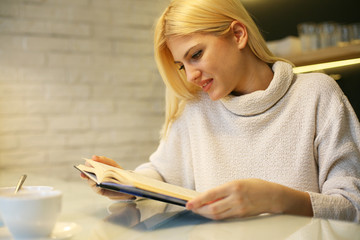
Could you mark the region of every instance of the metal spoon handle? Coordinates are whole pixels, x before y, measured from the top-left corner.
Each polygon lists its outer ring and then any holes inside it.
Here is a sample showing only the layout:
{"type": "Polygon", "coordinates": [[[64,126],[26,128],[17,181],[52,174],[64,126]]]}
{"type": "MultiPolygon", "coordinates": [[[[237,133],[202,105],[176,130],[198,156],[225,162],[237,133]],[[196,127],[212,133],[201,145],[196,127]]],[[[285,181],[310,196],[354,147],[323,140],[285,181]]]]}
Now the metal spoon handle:
{"type": "Polygon", "coordinates": [[[21,176],[20,180],[19,180],[14,193],[17,193],[19,191],[27,177],[27,175],[25,174],[21,176]]]}

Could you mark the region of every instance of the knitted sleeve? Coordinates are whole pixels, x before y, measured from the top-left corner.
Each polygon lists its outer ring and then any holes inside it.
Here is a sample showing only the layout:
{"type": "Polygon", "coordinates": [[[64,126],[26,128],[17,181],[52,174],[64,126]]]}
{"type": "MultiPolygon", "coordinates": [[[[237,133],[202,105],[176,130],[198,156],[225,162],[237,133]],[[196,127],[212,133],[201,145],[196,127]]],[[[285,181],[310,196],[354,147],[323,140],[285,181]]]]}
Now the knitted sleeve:
{"type": "Polygon", "coordinates": [[[166,138],[161,140],[157,149],[150,157],[150,162],[143,164],[136,168],[136,171],[151,177],[160,178],[164,181],[172,184],[182,186],[187,188],[194,189],[194,180],[192,162],[191,147],[189,135],[189,130],[187,129],[186,118],[186,112],[184,111],[181,117],[174,122],[171,127],[166,138]]]}
{"type": "Polygon", "coordinates": [[[359,121],[348,100],[336,86],[333,86],[337,94],[327,100],[324,106],[319,105],[317,123],[318,129],[315,141],[315,145],[319,170],[319,185],[320,193],[309,193],[311,198],[314,215],[314,217],[347,220],[360,222],[360,126],[359,121]]]}

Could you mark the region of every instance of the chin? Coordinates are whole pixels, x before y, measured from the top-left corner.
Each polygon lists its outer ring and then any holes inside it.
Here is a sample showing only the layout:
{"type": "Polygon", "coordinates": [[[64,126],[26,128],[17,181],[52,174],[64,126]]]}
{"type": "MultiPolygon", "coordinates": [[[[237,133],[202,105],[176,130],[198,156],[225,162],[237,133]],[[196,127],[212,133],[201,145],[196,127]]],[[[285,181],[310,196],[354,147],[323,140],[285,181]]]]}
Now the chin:
{"type": "Polygon", "coordinates": [[[224,96],[212,93],[208,93],[208,95],[212,101],[216,101],[224,97],[224,96]]]}

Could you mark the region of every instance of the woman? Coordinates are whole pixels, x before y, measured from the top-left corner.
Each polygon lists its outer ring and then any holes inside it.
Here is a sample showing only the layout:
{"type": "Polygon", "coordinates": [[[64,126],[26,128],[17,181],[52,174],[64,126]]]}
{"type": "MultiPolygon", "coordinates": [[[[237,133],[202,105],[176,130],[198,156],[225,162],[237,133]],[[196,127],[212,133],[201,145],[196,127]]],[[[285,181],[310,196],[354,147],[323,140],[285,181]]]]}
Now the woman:
{"type": "MultiPolygon", "coordinates": [[[[200,196],[188,202],[186,208],[211,219],[252,216],[264,213],[283,213],[360,222],[360,130],[359,121],[347,99],[334,81],[326,75],[317,73],[294,75],[291,64],[272,55],[254,22],[238,0],[173,0],[157,22],[155,33],[155,56],[160,73],[166,85],[166,118],[159,147],[151,156],[149,162],[138,167],[136,171],[145,175],[202,192],[200,196]]],[[[131,197],[94,188],[101,194],[114,198],[126,198],[131,197]]],[[[94,160],[117,166],[115,162],[107,158],[94,156],[94,160]]]]}

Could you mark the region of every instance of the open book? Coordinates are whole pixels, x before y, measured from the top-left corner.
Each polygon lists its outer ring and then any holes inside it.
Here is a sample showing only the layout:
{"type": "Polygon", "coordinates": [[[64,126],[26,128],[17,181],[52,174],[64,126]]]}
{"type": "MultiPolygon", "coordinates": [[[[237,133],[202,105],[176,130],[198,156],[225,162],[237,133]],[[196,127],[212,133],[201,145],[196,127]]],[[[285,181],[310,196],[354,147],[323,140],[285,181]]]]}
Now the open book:
{"type": "Polygon", "coordinates": [[[125,193],[136,196],[148,198],[178,205],[185,206],[187,201],[193,199],[200,194],[196,191],[167,183],[141,175],[131,171],[114,167],[88,159],[85,160],[90,166],[81,164],[74,167],[83,173],[96,183],[99,187],[110,190],[125,193]]]}

